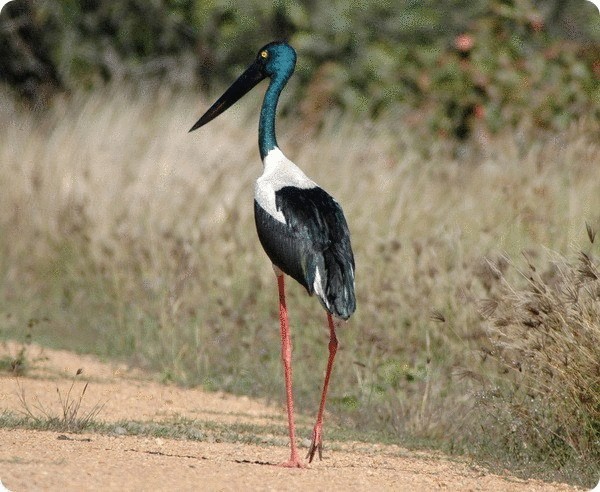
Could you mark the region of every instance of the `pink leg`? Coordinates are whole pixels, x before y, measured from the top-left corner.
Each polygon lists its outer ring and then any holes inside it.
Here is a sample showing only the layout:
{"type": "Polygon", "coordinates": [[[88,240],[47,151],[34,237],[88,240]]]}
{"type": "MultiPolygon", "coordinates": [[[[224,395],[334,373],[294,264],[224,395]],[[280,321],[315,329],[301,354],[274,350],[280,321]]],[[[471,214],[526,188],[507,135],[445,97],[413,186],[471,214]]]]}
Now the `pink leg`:
{"type": "Polygon", "coordinates": [[[322,434],[323,414],[325,406],[326,396],[331,372],[338,345],[338,341],[336,335],[334,322],[330,313],[327,313],[330,332],[329,352],[329,356],[323,388],[322,395],[316,422],[312,436],[312,441],[307,456],[309,463],[313,460],[315,453],[318,449],[319,459],[322,459],[322,434]]]}
{"type": "Polygon", "coordinates": [[[291,353],[291,342],[285,297],[284,282],[284,276],[281,274],[277,276],[279,293],[279,312],[281,333],[282,353],[282,358],[284,370],[287,404],[288,421],[291,452],[290,460],[281,464],[280,466],[304,468],[306,465],[300,461],[296,444],[295,432],[292,384],[291,353]]]}

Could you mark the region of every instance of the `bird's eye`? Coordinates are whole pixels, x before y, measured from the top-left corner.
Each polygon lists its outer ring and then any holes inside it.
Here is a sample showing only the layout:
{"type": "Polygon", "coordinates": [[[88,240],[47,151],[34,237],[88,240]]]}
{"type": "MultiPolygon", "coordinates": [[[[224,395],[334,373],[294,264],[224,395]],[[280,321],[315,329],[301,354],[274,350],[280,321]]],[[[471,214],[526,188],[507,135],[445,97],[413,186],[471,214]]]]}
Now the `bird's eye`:
{"type": "Polygon", "coordinates": [[[260,57],[264,59],[267,59],[269,55],[267,50],[264,50],[260,52],[260,57]]]}

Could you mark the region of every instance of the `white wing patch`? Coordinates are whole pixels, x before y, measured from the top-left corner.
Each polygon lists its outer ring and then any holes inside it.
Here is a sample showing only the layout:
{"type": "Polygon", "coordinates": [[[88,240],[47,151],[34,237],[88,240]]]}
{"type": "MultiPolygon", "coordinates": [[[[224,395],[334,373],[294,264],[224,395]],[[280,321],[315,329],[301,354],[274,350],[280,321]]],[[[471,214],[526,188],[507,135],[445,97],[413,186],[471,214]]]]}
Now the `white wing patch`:
{"type": "Polygon", "coordinates": [[[313,290],[317,295],[324,303],[328,310],[330,309],[329,303],[324,293],[322,281],[319,269],[317,266],[315,273],[315,279],[313,285],[313,290]]]}
{"type": "Polygon", "coordinates": [[[257,180],[255,186],[255,200],[267,213],[280,222],[285,224],[285,217],[281,210],[277,210],[275,199],[275,192],[284,187],[290,186],[302,189],[309,189],[318,186],[304,174],[300,168],[299,168],[283,154],[279,148],[275,147],[265,157],[263,161],[264,167],[263,173],[257,180]]]}

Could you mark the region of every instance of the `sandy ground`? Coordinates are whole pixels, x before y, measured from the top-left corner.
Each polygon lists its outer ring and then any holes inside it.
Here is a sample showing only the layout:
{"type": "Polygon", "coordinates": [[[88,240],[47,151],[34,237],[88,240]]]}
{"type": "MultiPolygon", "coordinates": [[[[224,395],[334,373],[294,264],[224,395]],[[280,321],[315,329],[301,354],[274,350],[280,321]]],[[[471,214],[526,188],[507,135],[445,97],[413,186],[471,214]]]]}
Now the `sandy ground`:
{"type": "MultiPolygon", "coordinates": [[[[273,466],[289,457],[285,439],[275,440],[276,445],[252,445],[214,440],[199,441],[133,436],[118,432],[112,434],[86,433],[82,434],[14,429],[0,429],[0,480],[10,491],[53,490],[216,490],[428,490],[439,489],[469,491],[540,490],[575,490],[566,485],[521,480],[508,476],[498,476],[478,467],[437,454],[410,451],[397,446],[357,443],[337,443],[334,449],[326,449],[323,461],[313,462],[308,470],[292,470],[273,466]]],[[[94,420],[109,423],[130,420],[160,423],[182,417],[216,424],[245,423],[286,425],[283,408],[274,408],[247,398],[162,385],[123,365],[105,364],[92,357],[32,346],[28,351],[28,359],[35,359],[34,369],[27,371],[26,377],[0,376],[0,411],[21,412],[24,407],[18,395],[24,396],[35,414],[42,409],[57,416],[60,411],[57,389],[65,396],[78,369],[84,369],[79,377],[90,382],[80,410],[83,414],[99,402],[105,404],[94,420]]],[[[17,353],[18,345],[0,345],[0,356],[17,353]]],[[[79,380],[73,391],[81,390],[83,383],[79,380]]],[[[265,435],[265,441],[274,442],[265,435]]]]}

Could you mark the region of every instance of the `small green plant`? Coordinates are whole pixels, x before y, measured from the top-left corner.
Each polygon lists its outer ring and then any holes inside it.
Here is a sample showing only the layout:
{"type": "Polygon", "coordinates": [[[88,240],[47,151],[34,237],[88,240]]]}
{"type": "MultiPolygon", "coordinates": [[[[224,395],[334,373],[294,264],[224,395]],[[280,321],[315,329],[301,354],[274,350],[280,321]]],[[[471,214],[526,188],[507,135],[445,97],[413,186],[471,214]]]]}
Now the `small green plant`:
{"type": "Polygon", "coordinates": [[[29,362],[27,356],[27,345],[22,345],[15,356],[9,354],[0,358],[0,372],[9,372],[15,375],[23,375],[29,367],[29,362]]]}
{"type": "Polygon", "coordinates": [[[86,381],[81,390],[78,394],[73,394],[73,390],[77,381],[77,377],[83,373],[83,369],[78,369],[67,392],[63,395],[59,387],[56,388],[61,412],[57,415],[43,404],[37,396],[34,396],[34,403],[30,404],[26,396],[24,388],[18,380],[19,393],[18,395],[23,414],[34,421],[38,425],[42,424],[46,428],[50,428],[54,430],[63,431],[76,432],[84,430],[91,425],[104,406],[104,403],[97,403],[90,409],[85,412],[81,411],[82,402],[90,381],[86,381]]]}
{"type": "MultiPolygon", "coordinates": [[[[10,353],[0,358],[0,372],[9,372],[17,376],[24,375],[31,367],[33,362],[29,356],[28,349],[31,343],[31,333],[27,333],[26,337],[26,341],[21,344],[15,356],[10,353]]],[[[34,319],[30,319],[27,324],[28,328],[31,329],[38,321],[34,319]]]]}

